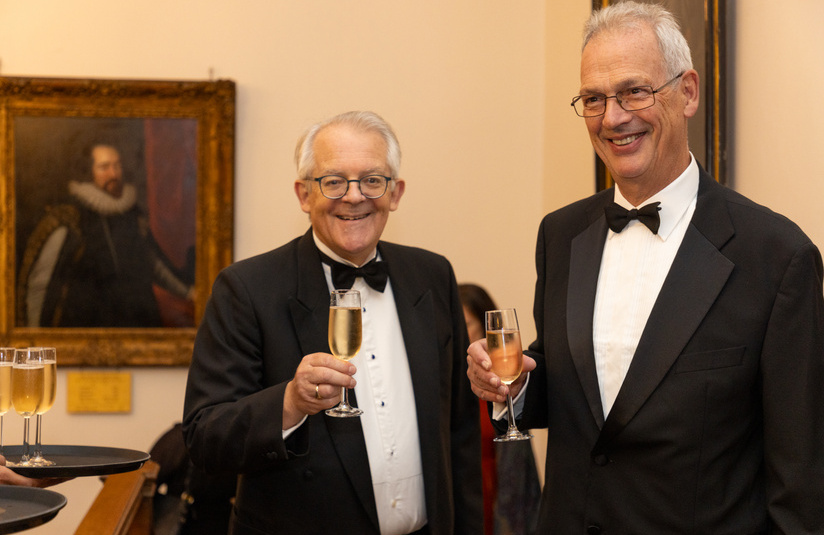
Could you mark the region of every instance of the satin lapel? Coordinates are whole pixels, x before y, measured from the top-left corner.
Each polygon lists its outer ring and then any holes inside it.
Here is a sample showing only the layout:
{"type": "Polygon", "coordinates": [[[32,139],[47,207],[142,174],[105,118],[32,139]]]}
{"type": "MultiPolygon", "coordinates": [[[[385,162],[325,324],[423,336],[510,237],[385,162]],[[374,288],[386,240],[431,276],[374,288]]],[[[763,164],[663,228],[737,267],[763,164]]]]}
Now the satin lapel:
{"type": "Polygon", "coordinates": [[[298,241],[298,257],[296,295],[289,303],[296,333],[304,355],[316,352],[329,352],[327,337],[329,300],[329,294],[318,251],[314,243],[311,230],[298,241]]]}
{"type": "Polygon", "coordinates": [[[604,417],[595,363],[593,340],[593,317],[597,283],[607,230],[605,219],[603,215],[572,240],[570,258],[570,270],[567,301],[567,334],[570,352],[592,414],[599,428],[604,424],[604,417]]]}
{"type": "MultiPolygon", "coordinates": [[[[298,280],[296,297],[290,301],[290,308],[296,331],[304,355],[316,352],[329,352],[328,337],[329,292],[317,249],[310,230],[298,243],[298,280]]],[[[324,418],[330,436],[343,468],[346,472],[358,497],[378,530],[379,526],[366,447],[359,418],[339,418],[329,417],[321,413],[313,418],[324,418]]],[[[355,393],[350,390],[350,397],[355,393]]]]}
{"type": "Polygon", "coordinates": [[[664,378],[702,321],[724,286],[734,267],[733,263],[719,251],[720,246],[733,235],[733,229],[719,195],[702,196],[710,188],[717,192],[717,183],[709,186],[702,173],[702,185],[699,189],[699,204],[679,250],[654,306],[625,379],[595,448],[596,453],[624,428],[664,378]]]}
{"type": "MultiPolygon", "coordinates": [[[[411,263],[407,259],[397,256],[397,251],[389,244],[381,244],[379,248],[383,259],[387,261],[390,281],[402,331],[414,392],[426,498],[438,496],[435,487],[441,483],[438,479],[440,427],[447,424],[439,420],[441,399],[447,399],[451,392],[443,392],[439,389],[444,385],[449,388],[450,380],[442,377],[444,372],[440,362],[440,350],[437,338],[438,329],[435,324],[435,313],[432,295],[428,289],[416,284],[417,277],[409,277],[411,263]]],[[[427,508],[431,511],[438,509],[435,504],[427,503],[427,508]]]]}

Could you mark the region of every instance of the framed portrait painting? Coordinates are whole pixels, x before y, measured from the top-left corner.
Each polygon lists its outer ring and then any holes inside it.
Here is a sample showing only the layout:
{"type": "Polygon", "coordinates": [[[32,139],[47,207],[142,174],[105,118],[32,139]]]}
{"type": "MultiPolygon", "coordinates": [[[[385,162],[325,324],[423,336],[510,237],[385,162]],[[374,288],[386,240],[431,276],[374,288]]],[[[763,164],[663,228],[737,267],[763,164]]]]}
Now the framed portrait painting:
{"type": "Polygon", "coordinates": [[[56,346],[62,366],[186,365],[190,358],[195,331],[216,273],[231,262],[233,207],[234,119],[235,85],[230,81],[189,82],[1,77],[0,82],[0,149],[3,155],[0,183],[1,213],[5,224],[0,231],[0,304],[0,343],[13,347],[56,346]]]}
{"type": "MultiPolygon", "coordinates": [[[[726,91],[725,0],[636,0],[645,3],[660,3],[675,16],[691,48],[693,64],[701,81],[699,110],[689,123],[690,148],[697,160],[718,182],[727,183],[727,148],[724,133],[726,125],[726,91]]],[[[612,186],[612,180],[602,161],[596,156],[596,186],[598,190],[612,186]]],[[[616,0],[593,0],[593,10],[613,4],[616,0]]]]}

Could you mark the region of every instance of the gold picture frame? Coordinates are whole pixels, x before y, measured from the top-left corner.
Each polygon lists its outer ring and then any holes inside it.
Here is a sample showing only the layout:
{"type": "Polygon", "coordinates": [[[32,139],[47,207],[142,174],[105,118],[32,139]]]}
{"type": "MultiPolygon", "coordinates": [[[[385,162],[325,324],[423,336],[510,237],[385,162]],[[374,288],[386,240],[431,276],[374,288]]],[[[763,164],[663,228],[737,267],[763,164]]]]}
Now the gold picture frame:
{"type": "Polygon", "coordinates": [[[55,346],[61,366],[184,366],[189,364],[197,325],[205,307],[213,280],[221,269],[232,262],[235,89],[234,81],[160,81],[0,77],[0,201],[0,343],[10,347],[55,346]],[[79,192],[106,188],[97,169],[103,154],[115,154],[120,185],[111,198],[126,203],[130,214],[128,233],[118,233],[120,222],[99,226],[100,215],[77,196],[79,192]],[[98,280],[89,266],[109,264],[108,257],[127,290],[117,291],[113,276],[98,280]],[[120,320],[119,313],[137,311],[137,294],[152,304],[152,314],[120,320]],[[43,251],[57,228],[62,232],[52,255],[53,264],[43,263],[43,251]],[[88,267],[85,271],[68,269],[72,262],[88,267]]]}
{"type": "MultiPolygon", "coordinates": [[[[725,0],[637,0],[646,3],[659,3],[675,15],[692,50],[694,66],[702,82],[699,110],[695,117],[690,121],[689,134],[691,149],[697,160],[720,183],[727,184],[727,144],[725,135],[727,106],[726,101],[726,36],[725,23],[726,19],[725,0]]],[[[608,171],[599,157],[595,154],[596,168],[596,187],[598,191],[612,186],[612,180],[608,171]]],[[[593,11],[616,2],[611,0],[593,0],[593,11]]]]}

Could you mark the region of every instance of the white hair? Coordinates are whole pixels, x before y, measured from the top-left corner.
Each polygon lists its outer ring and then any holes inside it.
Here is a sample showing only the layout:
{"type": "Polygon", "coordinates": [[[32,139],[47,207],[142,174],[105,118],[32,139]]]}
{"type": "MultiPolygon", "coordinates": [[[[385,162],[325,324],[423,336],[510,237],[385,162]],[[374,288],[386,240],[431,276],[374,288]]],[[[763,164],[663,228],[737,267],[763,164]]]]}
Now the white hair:
{"type": "Polygon", "coordinates": [[[692,60],[689,46],[675,17],[661,5],[641,3],[630,0],[626,0],[606,7],[594,12],[585,24],[582,49],[601,32],[641,28],[645,26],[652,29],[656,36],[661,54],[668,77],[674,77],[683,72],[693,68],[692,60]]]}
{"type": "MultiPolygon", "coordinates": [[[[327,127],[335,125],[347,125],[364,132],[376,132],[384,139],[387,148],[386,157],[386,162],[392,178],[397,178],[400,166],[401,152],[398,140],[390,125],[376,113],[368,111],[353,111],[340,114],[310,126],[298,140],[295,152],[295,161],[297,168],[298,179],[303,180],[311,179],[315,164],[314,149],[313,145],[318,133],[327,127]]],[[[390,181],[390,187],[394,189],[394,181],[390,181]]],[[[307,183],[307,188],[312,184],[307,183]]]]}

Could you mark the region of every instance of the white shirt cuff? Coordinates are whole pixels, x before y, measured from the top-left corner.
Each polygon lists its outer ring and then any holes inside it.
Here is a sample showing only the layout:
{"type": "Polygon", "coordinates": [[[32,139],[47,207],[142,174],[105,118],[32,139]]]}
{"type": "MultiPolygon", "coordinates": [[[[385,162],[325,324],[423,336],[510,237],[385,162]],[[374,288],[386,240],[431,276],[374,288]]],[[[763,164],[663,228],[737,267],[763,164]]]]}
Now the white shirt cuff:
{"type": "Polygon", "coordinates": [[[308,416],[309,415],[305,415],[296,425],[288,429],[282,431],[282,438],[285,440],[307,420],[308,416]]]}
{"type": "MultiPolygon", "coordinates": [[[[516,420],[521,415],[524,403],[524,394],[527,388],[529,381],[529,373],[527,373],[526,380],[518,395],[513,400],[513,406],[516,420]]],[[[492,418],[495,420],[501,420],[506,418],[508,410],[506,403],[493,402],[492,418]]]]}

